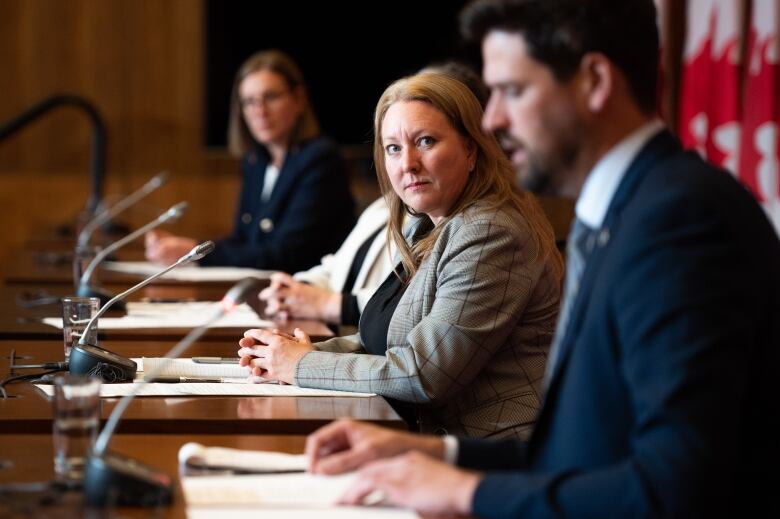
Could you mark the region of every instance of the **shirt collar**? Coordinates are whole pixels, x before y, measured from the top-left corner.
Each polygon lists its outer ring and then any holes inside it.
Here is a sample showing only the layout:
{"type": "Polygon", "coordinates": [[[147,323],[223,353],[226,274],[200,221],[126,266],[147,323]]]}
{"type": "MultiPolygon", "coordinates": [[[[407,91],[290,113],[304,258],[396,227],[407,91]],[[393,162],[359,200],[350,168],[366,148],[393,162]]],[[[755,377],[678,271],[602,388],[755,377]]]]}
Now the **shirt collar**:
{"type": "Polygon", "coordinates": [[[647,142],[664,128],[664,124],[657,118],[641,126],[623,139],[602,157],[588,174],[575,207],[576,217],[592,229],[599,229],[602,225],[607,212],[615,193],[629,166],[647,142]]]}

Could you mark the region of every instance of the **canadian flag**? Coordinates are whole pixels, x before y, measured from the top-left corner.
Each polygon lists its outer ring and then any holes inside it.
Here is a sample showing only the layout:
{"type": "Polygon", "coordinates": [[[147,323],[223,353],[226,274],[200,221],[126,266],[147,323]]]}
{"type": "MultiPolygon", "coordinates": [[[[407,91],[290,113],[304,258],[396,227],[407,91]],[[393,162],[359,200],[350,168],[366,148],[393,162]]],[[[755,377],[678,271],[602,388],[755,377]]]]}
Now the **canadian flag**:
{"type": "Polygon", "coordinates": [[[751,190],[767,212],[776,229],[780,234],[780,133],[777,129],[780,125],[780,8],[777,0],[753,0],[748,41],[745,88],[743,130],[739,168],[739,177],[751,190]]]}
{"type": "Polygon", "coordinates": [[[687,11],[687,30],[683,56],[680,102],[679,135],[684,147],[697,149],[708,160],[735,173],[739,164],[740,122],[739,82],[740,78],[741,34],[744,17],[743,2],[732,0],[688,0],[687,11]]]}
{"type": "Polygon", "coordinates": [[[654,0],[657,12],[657,24],[659,28],[659,64],[657,94],[657,112],[663,117],[667,116],[668,98],[668,92],[667,77],[665,67],[665,60],[667,35],[669,10],[668,5],[668,0],[654,0]]]}

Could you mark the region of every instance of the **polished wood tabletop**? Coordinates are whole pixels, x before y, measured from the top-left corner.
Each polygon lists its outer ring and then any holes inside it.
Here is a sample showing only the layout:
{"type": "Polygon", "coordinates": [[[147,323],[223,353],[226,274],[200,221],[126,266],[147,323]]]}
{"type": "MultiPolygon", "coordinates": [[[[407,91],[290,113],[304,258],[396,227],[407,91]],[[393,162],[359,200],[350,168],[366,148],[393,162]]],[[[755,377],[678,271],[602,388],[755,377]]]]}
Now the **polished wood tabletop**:
{"type": "MultiPolygon", "coordinates": [[[[7,256],[5,263],[4,278],[6,283],[11,284],[21,283],[26,284],[61,284],[74,286],[73,250],[39,250],[23,249],[15,251],[7,256]]],[[[117,284],[129,286],[140,281],[142,277],[102,269],[98,267],[95,272],[94,279],[104,284],[117,284]]],[[[137,253],[129,256],[123,255],[122,259],[139,261],[143,259],[142,253],[137,253]]],[[[173,280],[161,279],[160,284],[182,284],[173,280]]]]}
{"type": "MultiPolygon", "coordinates": [[[[21,249],[8,254],[5,261],[4,278],[6,284],[61,285],[74,287],[73,251],[67,250],[45,250],[21,249]]],[[[108,285],[117,285],[127,288],[143,280],[144,276],[123,273],[105,269],[98,266],[92,277],[93,284],[108,285]]],[[[155,285],[190,286],[192,282],[162,277],[155,281],[155,285]]],[[[143,261],[144,257],[141,251],[133,252],[120,252],[118,259],[125,261],[143,261]]],[[[197,284],[224,290],[233,284],[233,281],[204,281],[197,284]]]]}
{"type": "MultiPolygon", "coordinates": [[[[62,296],[73,295],[71,287],[64,285],[53,285],[43,288],[32,285],[17,284],[13,285],[0,285],[0,340],[46,340],[62,338],[62,331],[58,328],[46,325],[39,321],[44,317],[61,317],[61,304],[59,300],[62,296]]],[[[168,285],[160,286],[150,285],[129,296],[129,300],[134,301],[146,300],[151,301],[219,301],[224,295],[225,291],[223,287],[196,284],[178,286],[168,285]]],[[[98,322],[99,337],[103,339],[116,340],[179,340],[189,332],[190,328],[167,328],[145,329],[101,330],[98,322]]],[[[289,334],[296,328],[303,330],[315,341],[327,339],[333,336],[332,330],[322,322],[310,320],[290,320],[273,323],[275,327],[289,334]]],[[[225,341],[237,341],[242,335],[246,328],[211,328],[204,335],[204,340],[225,341]]],[[[111,285],[107,287],[112,293],[121,293],[122,287],[111,285]]],[[[121,315],[109,310],[106,317],[121,315]]]]}
{"type": "MultiPolygon", "coordinates": [[[[110,450],[130,457],[164,472],[174,480],[174,497],[171,505],[154,508],[126,508],[110,511],[89,510],[77,491],[60,494],[38,494],[15,492],[0,496],[0,517],[118,517],[137,517],[186,518],[186,508],[180,483],[178,451],[183,444],[193,441],[204,445],[256,450],[263,450],[293,453],[302,453],[305,445],[305,435],[273,435],[255,436],[247,434],[235,435],[134,435],[117,434],[111,441],[110,450]]],[[[0,488],[9,483],[19,484],[51,481],[53,477],[53,450],[51,434],[13,434],[1,437],[0,448],[0,488]]]]}
{"type": "MultiPolygon", "coordinates": [[[[350,417],[404,430],[407,426],[384,398],[378,396],[368,397],[234,397],[224,396],[152,397],[137,397],[127,409],[117,430],[124,433],[197,434],[307,434],[339,417],[350,417]]],[[[0,434],[31,433],[45,433],[52,430],[51,399],[29,382],[11,382],[6,387],[8,398],[0,399],[0,434]]],[[[61,343],[26,341],[0,341],[0,373],[4,378],[9,372],[9,357],[11,350],[15,350],[16,364],[32,364],[62,360],[61,343]]],[[[102,344],[105,349],[127,357],[159,356],[171,349],[172,343],[115,341],[102,344]]],[[[236,344],[216,344],[201,341],[190,348],[187,356],[235,356],[236,344]]],[[[119,398],[103,398],[101,402],[101,420],[106,421],[119,398]]],[[[17,374],[40,372],[29,370],[18,370],[17,374]]]]}

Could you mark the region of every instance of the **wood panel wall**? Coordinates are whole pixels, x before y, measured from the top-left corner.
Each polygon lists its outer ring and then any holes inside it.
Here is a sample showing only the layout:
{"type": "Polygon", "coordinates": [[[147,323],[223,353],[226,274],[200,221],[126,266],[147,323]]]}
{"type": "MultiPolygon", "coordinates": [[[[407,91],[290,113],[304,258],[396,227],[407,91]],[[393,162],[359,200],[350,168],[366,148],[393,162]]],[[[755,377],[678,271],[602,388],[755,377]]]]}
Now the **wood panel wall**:
{"type": "MultiPolygon", "coordinates": [[[[108,127],[107,167],[105,192],[108,200],[130,192],[160,170],[170,170],[173,181],[127,217],[131,224],[139,224],[154,216],[157,210],[183,199],[191,201],[191,211],[178,226],[182,232],[211,238],[229,229],[238,184],[237,165],[223,151],[207,150],[202,146],[203,64],[203,3],[197,0],[5,0],[0,3],[0,124],[49,95],[64,92],[80,95],[92,101],[103,115],[108,127]]],[[[5,253],[19,246],[43,226],[72,221],[87,199],[90,131],[87,118],[74,108],[65,107],[57,109],[0,144],[0,215],[6,225],[0,235],[0,274],[5,253]]]]}
{"type": "MultiPolygon", "coordinates": [[[[170,170],[173,181],[123,219],[135,227],[153,218],[161,210],[181,200],[190,201],[190,211],[174,230],[198,238],[216,238],[229,230],[239,182],[236,163],[222,150],[208,150],[203,146],[204,0],[0,0],[0,124],[33,104],[54,93],[73,93],[90,99],[102,113],[108,126],[106,198],[109,202],[130,192],[160,170],[170,170]]],[[[0,144],[0,217],[5,224],[0,236],[0,276],[6,255],[46,229],[73,221],[87,199],[90,131],[86,117],[73,108],[60,108],[0,144]]],[[[668,121],[674,124],[679,58],[683,32],[684,2],[672,2],[665,24],[667,89],[664,111],[668,121]]],[[[375,195],[374,190],[359,201],[366,205],[375,195]]]]}

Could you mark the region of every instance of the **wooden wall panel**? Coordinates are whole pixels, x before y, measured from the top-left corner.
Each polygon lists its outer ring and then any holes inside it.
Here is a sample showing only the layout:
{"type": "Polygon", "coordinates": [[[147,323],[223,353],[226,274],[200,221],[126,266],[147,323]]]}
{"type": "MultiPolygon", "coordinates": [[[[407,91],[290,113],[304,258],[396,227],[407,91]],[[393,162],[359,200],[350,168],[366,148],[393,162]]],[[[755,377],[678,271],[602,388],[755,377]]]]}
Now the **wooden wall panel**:
{"type": "MultiPolygon", "coordinates": [[[[0,123],[55,92],[73,93],[91,100],[103,114],[108,128],[107,164],[105,194],[110,199],[131,191],[160,170],[168,169],[174,179],[145,205],[129,215],[130,224],[139,224],[149,219],[158,208],[186,198],[193,208],[181,224],[182,232],[205,237],[219,235],[229,229],[238,181],[236,164],[221,150],[207,150],[202,146],[203,60],[203,6],[201,0],[2,0],[0,10],[0,123]]],[[[86,201],[90,132],[87,118],[74,108],[59,108],[0,144],[0,215],[6,223],[7,232],[0,234],[0,274],[2,270],[2,253],[18,246],[39,227],[72,220],[86,201]]]]}

